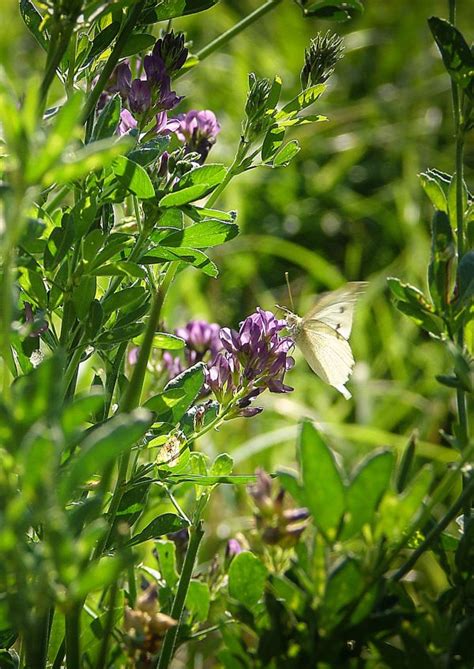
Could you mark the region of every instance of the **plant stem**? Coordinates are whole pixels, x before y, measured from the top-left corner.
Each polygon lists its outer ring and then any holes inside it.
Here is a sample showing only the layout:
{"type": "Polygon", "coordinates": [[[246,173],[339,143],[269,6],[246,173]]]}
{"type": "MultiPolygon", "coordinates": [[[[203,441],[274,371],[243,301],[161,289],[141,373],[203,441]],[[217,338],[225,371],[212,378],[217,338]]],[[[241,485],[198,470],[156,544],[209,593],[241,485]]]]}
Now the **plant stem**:
{"type": "Polygon", "coordinates": [[[250,145],[242,137],[241,139],[236,154],[232,163],[227,172],[225,177],[209,197],[206,203],[206,207],[212,207],[216,201],[217,201],[221,194],[228,185],[234,176],[238,174],[240,165],[247,153],[250,145]]]}
{"type": "Polygon", "coordinates": [[[427,535],[424,540],[413,552],[410,557],[391,578],[391,580],[398,581],[410,571],[416,563],[419,557],[431,547],[435,541],[463,508],[466,501],[470,500],[474,491],[474,476],[471,476],[470,479],[463,479],[464,484],[462,493],[456,502],[438,522],[427,535]]]}
{"type": "MultiPolygon", "coordinates": [[[[451,78],[453,114],[456,141],[455,146],[455,156],[456,190],[455,195],[456,209],[457,262],[459,266],[464,254],[464,219],[463,200],[464,178],[464,131],[462,113],[462,92],[456,82],[451,78]]],[[[467,411],[466,392],[459,387],[456,391],[459,430],[458,437],[462,451],[467,447],[469,440],[469,425],[467,411]]],[[[472,497],[465,497],[464,512],[464,522],[467,523],[471,515],[472,497]]],[[[449,19],[453,26],[456,22],[456,0],[449,0],[449,19]]],[[[461,324],[457,337],[457,343],[462,352],[464,346],[464,328],[461,324]]],[[[463,479],[463,487],[468,486],[468,480],[464,474],[463,479]]]]}
{"type": "Polygon", "coordinates": [[[82,123],[86,123],[93,112],[101,94],[107,83],[120,57],[126,42],[139,18],[143,8],[146,4],[146,0],[139,0],[132,5],[128,15],[122,26],[112,51],[101,73],[97,82],[90,93],[85,105],[82,116],[82,123]]]}
{"type": "Polygon", "coordinates": [[[204,534],[202,527],[202,521],[198,520],[190,529],[190,540],[183,565],[177,590],[171,611],[171,617],[177,621],[178,625],[168,630],[164,640],[159,660],[156,666],[159,669],[167,669],[172,659],[173,655],[180,622],[184,607],[184,605],[196,559],[199,546],[204,534]]]}
{"type": "Polygon", "coordinates": [[[67,669],[80,669],[80,619],[82,607],[76,604],[66,615],[65,624],[66,656],[66,661],[67,669]]]}
{"type": "Polygon", "coordinates": [[[108,647],[114,624],[114,617],[116,600],[118,592],[118,581],[117,579],[111,584],[109,599],[109,607],[107,613],[103,634],[102,640],[96,664],[96,669],[102,669],[107,666],[106,662],[107,658],[108,647]]]}
{"type": "MultiPolygon", "coordinates": [[[[120,404],[119,411],[129,413],[139,405],[144,380],[148,362],[152,347],[154,335],[158,325],[165,296],[177,270],[177,262],[170,262],[154,298],[150,315],[136,365],[135,366],[125,396],[120,404]]],[[[126,480],[129,466],[131,451],[120,456],[119,469],[114,490],[110,504],[108,516],[109,520],[109,530],[98,543],[94,552],[94,558],[99,559],[108,544],[117,512],[119,508],[123,493],[123,485],[126,480]]]]}
{"type": "Polygon", "coordinates": [[[55,48],[52,56],[48,61],[46,70],[40,88],[40,112],[42,112],[45,106],[49,89],[62,59],[69,45],[70,39],[75,26],[75,19],[71,18],[59,28],[59,39],[55,48]]]}
{"type": "MultiPolygon", "coordinates": [[[[269,0],[236,24],[231,28],[223,33],[207,45],[197,52],[196,57],[201,61],[226,44],[253,23],[280,4],[282,0],[269,0]]],[[[191,68],[181,70],[175,75],[175,79],[189,72],[191,68]]]]}

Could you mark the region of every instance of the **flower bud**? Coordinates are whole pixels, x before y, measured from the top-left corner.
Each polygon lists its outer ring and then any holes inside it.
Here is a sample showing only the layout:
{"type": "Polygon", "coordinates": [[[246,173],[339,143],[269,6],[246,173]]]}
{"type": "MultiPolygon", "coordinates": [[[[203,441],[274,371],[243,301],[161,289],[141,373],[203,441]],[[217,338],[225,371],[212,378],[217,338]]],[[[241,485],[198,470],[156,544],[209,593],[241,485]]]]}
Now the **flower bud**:
{"type": "Polygon", "coordinates": [[[300,75],[302,88],[304,90],[310,86],[324,83],[331,75],[338,60],[342,58],[343,44],[341,37],[328,31],[323,37],[319,32],[316,38],[312,39],[309,47],[305,52],[305,62],[300,75]]]}

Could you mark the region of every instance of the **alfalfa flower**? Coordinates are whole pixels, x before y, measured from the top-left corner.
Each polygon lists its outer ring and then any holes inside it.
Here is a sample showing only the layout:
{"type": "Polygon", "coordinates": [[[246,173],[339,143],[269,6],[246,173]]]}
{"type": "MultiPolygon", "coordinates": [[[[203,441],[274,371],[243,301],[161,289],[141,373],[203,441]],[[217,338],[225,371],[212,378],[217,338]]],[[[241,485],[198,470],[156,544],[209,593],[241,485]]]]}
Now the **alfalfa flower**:
{"type": "Polygon", "coordinates": [[[187,58],[188,50],[185,46],[185,40],[183,32],[176,34],[172,31],[163,35],[156,43],[153,49],[153,55],[159,57],[163,63],[166,70],[170,75],[174,73],[182,68],[187,58]]]}
{"type": "Polygon", "coordinates": [[[169,124],[170,129],[174,131],[178,139],[183,142],[187,153],[196,152],[200,157],[200,162],[203,163],[207,157],[213,145],[220,130],[220,126],[214,113],[210,110],[192,110],[186,113],[178,115],[176,118],[171,120],[169,124]]]}
{"type": "Polygon", "coordinates": [[[283,488],[279,488],[275,493],[273,489],[273,482],[270,476],[262,469],[256,469],[256,482],[248,486],[248,491],[255,505],[255,521],[256,527],[264,543],[288,548],[295,545],[308,524],[309,512],[305,507],[295,508],[285,502],[286,495],[283,488]]]}
{"type": "Polygon", "coordinates": [[[224,406],[235,402],[233,409],[229,414],[229,418],[235,415],[250,417],[260,412],[260,408],[251,406],[252,400],[267,389],[275,393],[287,393],[294,389],[284,384],[284,378],[287,371],[293,367],[295,361],[289,354],[295,344],[290,337],[282,337],[279,332],[286,327],[285,321],[277,319],[272,312],[257,308],[257,311],[242,322],[238,331],[222,327],[220,337],[224,350],[218,354],[208,367],[207,374],[207,382],[219,403],[224,406]]]}

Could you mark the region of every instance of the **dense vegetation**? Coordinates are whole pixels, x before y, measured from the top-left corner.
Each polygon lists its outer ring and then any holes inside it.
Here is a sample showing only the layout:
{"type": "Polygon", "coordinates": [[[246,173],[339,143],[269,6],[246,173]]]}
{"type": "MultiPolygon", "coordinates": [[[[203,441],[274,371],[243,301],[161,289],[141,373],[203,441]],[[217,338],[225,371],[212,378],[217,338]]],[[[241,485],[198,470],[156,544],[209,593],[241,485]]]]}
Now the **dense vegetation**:
{"type": "Polygon", "coordinates": [[[127,0],[7,0],[2,3],[0,103],[1,142],[0,415],[0,668],[173,667],[242,669],[319,667],[472,668],[474,664],[474,559],[472,406],[474,337],[474,201],[472,197],[474,66],[467,2],[372,3],[355,0],[127,0]],[[356,307],[351,343],[356,361],[348,400],[314,375],[296,348],[281,305],[306,314],[319,294],[355,281],[369,282],[356,307]]]}

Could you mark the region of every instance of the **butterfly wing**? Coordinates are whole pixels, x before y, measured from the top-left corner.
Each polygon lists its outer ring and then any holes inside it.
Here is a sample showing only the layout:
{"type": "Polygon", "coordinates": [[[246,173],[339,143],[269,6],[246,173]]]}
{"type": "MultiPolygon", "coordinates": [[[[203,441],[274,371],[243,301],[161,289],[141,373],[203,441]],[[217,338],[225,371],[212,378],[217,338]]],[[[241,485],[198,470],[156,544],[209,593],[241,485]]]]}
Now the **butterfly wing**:
{"type": "Polygon", "coordinates": [[[351,334],[354,306],[358,298],[364,291],[367,284],[366,282],[349,282],[338,290],[325,293],[318,297],[314,306],[303,318],[303,329],[316,326],[318,322],[326,325],[347,340],[351,334]]]}
{"type": "Polygon", "coordinates": [[[354,360],[350,346],[343,336],[329,326],[319,321],[315,321],[308,327],[302,328],[295,337],[295,343],[299,347],[312,370],[324,381],[335,388],[348,400],[351,396],[350,392],[345,388],[345,384],[349,378],[354,364],[354,360]]]}

